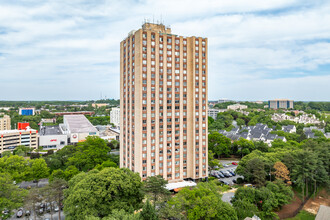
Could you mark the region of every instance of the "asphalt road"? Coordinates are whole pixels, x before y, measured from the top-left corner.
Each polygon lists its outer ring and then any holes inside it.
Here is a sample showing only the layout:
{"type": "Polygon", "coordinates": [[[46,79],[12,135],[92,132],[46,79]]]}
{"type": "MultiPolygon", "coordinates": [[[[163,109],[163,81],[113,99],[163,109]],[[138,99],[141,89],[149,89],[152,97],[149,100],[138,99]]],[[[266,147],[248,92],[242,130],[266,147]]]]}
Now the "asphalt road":
{"type": "Polygon", "coordinates": [[[235,192],[229,192],[222,194],[222,201],[226,202],[231,204],[230,201],[235,194],[235,192]]]}

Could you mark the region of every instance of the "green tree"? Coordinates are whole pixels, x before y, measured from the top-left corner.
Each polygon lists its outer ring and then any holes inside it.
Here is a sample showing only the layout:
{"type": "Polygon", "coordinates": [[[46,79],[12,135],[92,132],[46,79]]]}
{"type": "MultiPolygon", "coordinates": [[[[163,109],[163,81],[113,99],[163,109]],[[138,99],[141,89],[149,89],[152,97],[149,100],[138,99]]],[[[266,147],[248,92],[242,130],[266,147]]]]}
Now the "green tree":
{"type": "Polygon", "coordinates": [[[63,170],[59,169],[55,170],[54,170],[49,177],[49,182],[51,182],[56,178],[61,179],[65,179],[65,175],[63,170]]]}
{"type": "MultiPolygon", "coordinates": [[[[18,187],[18,186],[13,184],[13,180],[10,175],[9,175],[5,173],[0,173],[0,213],[6,209],[11,213],[11,211],[20,207],[23,205],[23,200],[27,193],[27,191],[18,187]]],[[[3,218],[6,219],[6,217],[3,218]]],[[[11,216],[6,216],[9,217],[11,216]]]]}
{"type": "Polygon", "coordinates": [[[237,125],[241,127],[241,126],[245,126],[245,121],[243,119],[239,118],[236,120],[237,124],[237,125]]]}
{"type": "Polygon", "coordinates": [[[157,220],[159,219],[156,212],[155,207],[151,205],[151,204],[148,199],[143,207],[142,211],[140,212],[140,216],[142,220],[157,220]]]}
{"type": "Polygon", "coordinates": [[[44,158],[48,166],[52,171],[58,169],[60,169],[65,170],[67,167],[68,159],[72,157],[77,150],[76,146],[70,145],[68,145],[59,150],[55,153],[44,158]]]}
{"type": "Polygon", "coordinates": [[[214,158],[214,154],[210,149],[208,152],[208,165],[209,165],[211,169],[215,169],[215,167],[223,168],[221,167],[223,167],[221,162],[219,161],[221,160],[215,159],[214,158]]]}
{"type": "Polygon", "coordinates": [[[308,196],[308,184],[312,181],[314,181],[313,176],[314,178],[314,173],[317,167],[317,158],[315,153],[309,150],[303,150],[297,152],[294,157],[294,165],[291,174],[293,182],[300,187],[301,187],[302,191],[302,198],[304,202],[305,196],[308,196]]]}
{"type": "Polygon", "coordinates": [[[170,194],[170,192],[165,188],[168,181],[163,178],[163,177],[159,175],[157,176],[149,176],[144,183],[144,191],[149,195],[153,201],[154,205],[155,206],[158,201],[164,201],[169,198],[168,197],[170,194]]]}
{"type": "Polygon", "coordinates": [[[28,147],[23,145],[20,145],[16,147],[14,151],[14,154],[21,156],[22,156],[26,157],[28,153],[31,153],[33,149],[33,148],[28,147]],[[19,155],[18,152],[22,152],[22,155],[19,155]]]}
{"type": "MultiPolygon", "coordinates": [[[[29,190],[27,196],[25,198],[24,203],[24,207],[29,210],[34,210],[38,210],[38,205],[41,201],[42,203],[41,190],[40,188],[33,188],[29,190]]],[[[40,213],[37,211],[36,211],[34,215],[34,220],[38,219],[37,218],[37,214],[40,218],[40,213]]]]}
{"type": "Polygon", "coordinates": [[[31,174],[33,179],[37,181],[37,185],[38,187],[39,180],[43,178],[47,178],[49,175],[49,168],[48,168],[46,163],[44,159],[40,158],[39,159],[35,159],[31,161],[31,174]]]}
{"type": "Polygon", "coordinates": [[[111,149],[109,148],[104,140],[96,136],[90,136],[86,138],[86,141],[77,144],[76,149],[77,150],[68,160],[68,165],[73,165],[77,167],[80,171],[87,171],[93,169],[97,164],[101,164],[105,161],[109,159],[108,153],[109,153],[111,149]]]}
{"type": "Polygon", "coordinates": [[[234,142],[233,145],[233,153],[235,153],[237,155],[241,155],[242,158],[243,156],[251,153],[255,148],[254,143],[251,141],[247,140],[243,138],[238,139],[240,140],[234,142]]]}
{"type": "Polygon", "coordinates": [[[208,183],[202,182],[192,189],[186,188],[182,189],[176,196],[171,198],[166,206],[163,215],[167,216],[165,218],[188,219],[196,220],[201,219],[238,219],[235,211],[229,204],[222,201],[220,192],[222,188],[218,186],[213,182],[208,183]]]}
{"type": "Polygon", "coordinates": [[[103,220],[141,220],[140,215],[139,213],[136,214],[127,212],[124,210],[113,210],[110,216],[103,218],[103,220]]]}
{"type": "Polygon", "coordinates": [[[64,197],[64,191],[68,186],[68,182],[62,179],[55,178],[51,183],[50,181],[49,188],[51,189],[52,197],[56,203],[59,208],[58,215],[58,219],[61,220],[61,208],[60,208],[63,203],[64,197]]]}
{"type": "Polygon", "coordinates": [[[16,155],[10,155],[12,156],[8,156],[1,158],[0,159],[0,172],[7,173],[9,173],[16,182],[20,182],[25,180],[29,180],[31,176],[31,171],[29,161],[29,159],[25,159],[24,157],[16,155]]]}
{"type": "Polygon", "coordinates": [[[1,155],[1,157],[6,157],[7,156],[8,157],[12,155],[11,151],[3,151],[1,155]]]}
{"type": "Polygon", "coordinates": [[[114,209],[123,209],[127,211],[130,209],[137,209],[140,205],[143,198],[141,178],[138,173],[134,173],[128,169],[106,168],[100,171],[96,170],[95,169],[86,173],[80,173],[73,177],[69,182],[69,187],[65,192],[64,211],[68,220],[73,219],[82,219],[87,216],[104,217],[109,216],[114,209]]]}
{"type": "Polygon", "coordinates": [[[68,181],[73,177],[79,173],[79,171],[75,166],[71,165],[69,166],[68,166],[64,172],[64,176],[66,181],[68,181]]]}
{"type": "Polygon", "coordinates": [[[208,137],[209,149],[218,156],[219,159],[221,155],[223,155],[227,157],[230,155],[231,140],[225,136],[216,132],[215,132],[211,134],[210,133],[208,137]]]}

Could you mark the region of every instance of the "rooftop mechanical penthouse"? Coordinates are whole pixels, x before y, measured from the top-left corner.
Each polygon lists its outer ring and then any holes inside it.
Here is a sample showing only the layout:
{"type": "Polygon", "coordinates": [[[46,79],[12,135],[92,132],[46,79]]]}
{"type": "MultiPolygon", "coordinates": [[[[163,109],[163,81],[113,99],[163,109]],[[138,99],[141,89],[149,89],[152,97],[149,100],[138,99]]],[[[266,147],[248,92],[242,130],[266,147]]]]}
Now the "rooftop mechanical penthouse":
{"type": "Polygon", "coordinates": [[[183,37],[171,33],[171,29],[161,24],[145,23],[140,30],[130,32],[127,37],[120,44],[120,106],[121,122],[120,165],[140,174],[143,180],[148,176],[161,175],[171,183],[185,179],[202,179],[208,177],[208,130],[207,125],[208,121],[207,110],[208,91],[207,82],[208,75],[207,68],[207,38],[197,37],[183,37]]]}

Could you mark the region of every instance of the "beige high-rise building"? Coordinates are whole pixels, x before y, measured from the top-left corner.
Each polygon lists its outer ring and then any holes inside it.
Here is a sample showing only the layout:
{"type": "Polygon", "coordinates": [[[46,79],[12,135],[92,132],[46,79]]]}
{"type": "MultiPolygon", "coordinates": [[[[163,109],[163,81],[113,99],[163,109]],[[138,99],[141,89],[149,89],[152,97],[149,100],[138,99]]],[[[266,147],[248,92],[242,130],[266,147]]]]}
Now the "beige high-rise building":
{"type": "Polygon", "coordinates": [[[145,23],[140,30],[130,32],[127,38],[120,43],[120,112],[121,116],[120,161],[120,167],[126,167],[140,174],[143,180],[148,176],[161,175],[171,183],[185,179],[201,179],[208,176],[208,147],[207,108],[208,104],[207,69],[207,39],[200,37],[183,37],[171,33],[171,29],[161,24],[145,23]]]}
{"type": "Polygon", "coordinates": [[[3,115],[3,118],[0,114],[0,130],[10,130],[11,128],[11,120],[10,116],[6,115],[3,115]]]}

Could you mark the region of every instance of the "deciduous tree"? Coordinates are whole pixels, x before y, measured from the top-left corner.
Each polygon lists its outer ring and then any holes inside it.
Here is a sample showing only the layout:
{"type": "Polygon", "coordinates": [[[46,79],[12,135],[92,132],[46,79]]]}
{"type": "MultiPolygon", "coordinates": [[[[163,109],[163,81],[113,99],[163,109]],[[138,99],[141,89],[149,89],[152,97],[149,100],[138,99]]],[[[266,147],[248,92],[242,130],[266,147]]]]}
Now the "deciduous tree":
{"type": "Polygon", "coordinates": [[[289,175],[290,173],[286,166],[281,162],[279,161],[275,163],[274,166],[275,171],[272,173],[274,174],[276,179],[278,179],[283,180],[281,181],[288,183],[286,184],[291,185],[291,183],[289,175]]]}
{"type": "Polygon", "coordinates": [[[9,174],[7,173],[0,173],[0,213],[6,209],[10,212],[14,209],[16,209],[22,206],[25,197],[27,193],[27,191],[18,187],[18,186],[13,184],[13,180],[9,174]]]}
{"type": "Polygon", "coordinates": [[[149,176],[144,183],[144,191],[150,196],[153,201],[154,205],[155,206],[158,201],[164,201],[169,198],[168,197],[170,193],[165,187],[168,182],[168,181],[163,178],[164,177],[157,175],[159,176],[149,176]]]}
{"type": "Polygon", "coordinates": [[[81,173],[73,177],[69,182],[69,187],[65,192],[64,210],[66,215],[66,219],[82,219],[87,216],[105,217],[111,214],[114,209],[123,209],[127,211],[132,208],[137,209],[140,205],[143,198],[141,178],[138,173],[134,173],[128,169],[106,168],[100,171],[95,169],[86,173],[81,173]]]}

